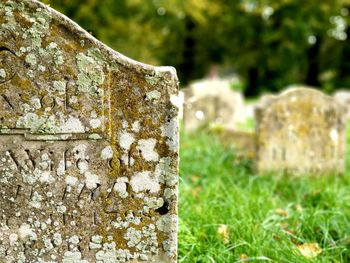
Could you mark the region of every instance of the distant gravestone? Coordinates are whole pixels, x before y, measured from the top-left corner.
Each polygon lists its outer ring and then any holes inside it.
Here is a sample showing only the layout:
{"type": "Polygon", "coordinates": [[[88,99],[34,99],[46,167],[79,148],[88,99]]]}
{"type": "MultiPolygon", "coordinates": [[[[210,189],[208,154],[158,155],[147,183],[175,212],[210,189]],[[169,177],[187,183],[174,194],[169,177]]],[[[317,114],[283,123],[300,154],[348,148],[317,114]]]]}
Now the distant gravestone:
{"type": "Polygon", "coordinates": [[[257,168],[259,172],[278,171],[301,175],[306,174],[323,174],[327,173],[340,174],[344,172],[345,158],[345,125],[343,113],[343,108],[336,103],[333,98],[326,95],[316,90],[307,88],[297,88],[286,91],[273,99],[269,100],[265,106],[257,110],[257,168]]]}
{"type": "Polygon", "coordinates": [[[345,108],[345,115],[347,119],[350,119],[350,91],[348,90],[340,90],[336,92],[335,92],[333,97],[337,102],[345,108]]]}
{"type": "Polygon", "coordinates": [[[210,79],[194,82],[190,87],[183,89],[184,95],[184,101],[183,118],[185,131],[194,131],[204,126],[211,124],[218,124],[232,128],[236,124],[245,120],[245,111],[242,94],[231,90],[229,81],[218,79],[210,79]]]}
{"type": "Polygon", "coordinates": [[[257,103],[256,107],[265,107],[263,106],[269,103],[276,98],[276,95],[272,94],[263,94],[260,98],[258,103],[257,103]]]}
{"type": "Polygon", "coordinates": [[[261,110],[259,109],[266,107],[270,102],[276,98],[276,95],[267,93],[269,94],[262,94],[257,102],[252,103],[251,105],[251,109],[247,109],[250,111],[250,114],[253,118],[257,116],[254,115],[261,110]]]}
{"type": "Polygon", "coordinates": [[[177,236],[177,179],[178,153],[177,108],[173,102],[177,99],[178,86],[176,74],[173,68],[147,66],[129,59],[104,46],[67,18],[37,1],[31,0],[20,0],[12,1],[0,0],[0,7],[0,203],[0,262],[51,262],[75,263],[100,262],[176,262],[177,236]]]}

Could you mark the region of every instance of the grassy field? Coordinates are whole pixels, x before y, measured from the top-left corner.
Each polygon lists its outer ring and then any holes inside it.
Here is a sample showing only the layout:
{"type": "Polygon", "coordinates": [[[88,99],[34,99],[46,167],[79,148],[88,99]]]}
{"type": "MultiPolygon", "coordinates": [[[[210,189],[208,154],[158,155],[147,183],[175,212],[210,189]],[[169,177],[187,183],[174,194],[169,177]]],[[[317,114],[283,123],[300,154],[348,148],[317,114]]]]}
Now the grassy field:
{"type": "Polygon", "coordinates": [[[179,262],[293,262],[350,262],[350,169],[346,176],[340,177],[328,176],[316,178],[289,178],[285,176],[257,176],[251,169],[251,164],[247,162],[236,163],[233,152],[224,149],[215,137],[203,134],[188,136],[182,134],[181,141],[179,218],[179,262]]]}

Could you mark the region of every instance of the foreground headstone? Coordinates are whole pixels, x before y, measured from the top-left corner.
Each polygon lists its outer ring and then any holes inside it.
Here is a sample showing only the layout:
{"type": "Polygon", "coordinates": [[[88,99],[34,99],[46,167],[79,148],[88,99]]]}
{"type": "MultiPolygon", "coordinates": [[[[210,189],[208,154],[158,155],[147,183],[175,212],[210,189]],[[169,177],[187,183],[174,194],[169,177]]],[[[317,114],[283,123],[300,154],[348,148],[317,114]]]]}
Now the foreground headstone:
{"type": "Polygon", "coordinates": [[[287,91],[276,97],[267,101],[267,104],[257,110],[257,168],[259,172],[264,172],[273,171],[290,173],[299,175],[332,173],[333,174],[341,174],[344,172],[345,152],[345,126],[343,108],[335,102],[333,98],[326,95],[316,90],[307,88],[296,88],[287,91]]]}
{"type": "Polygon", "coordinates": [[[131,60],[106,47],[64,16],[34,0],[1,1],[0,6],[0,203],[0,262],[55,262],[74,263],[101,262],[176,262],[178,134],[177,127],[177,108],[172,102],[176,101],[178,88],[176,73],[172,68],[152,67],[131,60]]]}
{"type": "Polygon", "coordinates": [[[184,127],[186,131],[193,131],[211,124],[217,124],[228,127],[234,127],[239,122],[243,122],[245,119],[245,110],[243,102],[243,94],[230,90],[230,83],[228,80],[212,79],[194,82],[189,88],[183,89],[185,95],[184,104],[184,127]]]}

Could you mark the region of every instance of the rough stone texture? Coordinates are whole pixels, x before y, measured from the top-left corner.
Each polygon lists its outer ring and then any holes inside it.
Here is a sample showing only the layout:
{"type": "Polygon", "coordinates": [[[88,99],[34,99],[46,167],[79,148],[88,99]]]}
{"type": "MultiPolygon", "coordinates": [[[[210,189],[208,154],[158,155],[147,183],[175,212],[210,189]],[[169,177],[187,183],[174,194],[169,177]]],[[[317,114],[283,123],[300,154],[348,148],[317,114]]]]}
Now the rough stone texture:
{"type": "Polygon", "coordinates": [[[79,263],[96,262],[100,263],[131,262],[176,262],[178,145],[177,100],[178,84],[175,69],[167,67],[151,67],[131,60],[101,44],[69,19],[40,3],[33,0],[0,1],[0,173],[0,262],[48,262],[79,263]]]}
{"type": "Polygon", "coordinates": [[[232,91],[230,88],[229,81],[217,79],[210,79],[193,83],[189,88],[183,89],[185,95],[184,112],[184,128],[188,131],[194,131],[199,128],[204,127],[210,124],[218,124],[229,127],[234,127],[236,123],[241,122],[245,120],[245,111],[243,101],[243,97],[241,93],[232,91]]]}
{"type": "Polygon", "coordinates": [[[307,88],[294,88],[286,91],[273,99],[268,101],[264,108],[260,108],[257,112],[257,168],[259,172],[275,171],[284,172],[300,175],[313,174],[323,174],[327,173],[340,174],[344,172],[345,134],[345,124],[343,111],[344,109],[335,102],[333,98],[326,95],[316,90],[307,88]]]}

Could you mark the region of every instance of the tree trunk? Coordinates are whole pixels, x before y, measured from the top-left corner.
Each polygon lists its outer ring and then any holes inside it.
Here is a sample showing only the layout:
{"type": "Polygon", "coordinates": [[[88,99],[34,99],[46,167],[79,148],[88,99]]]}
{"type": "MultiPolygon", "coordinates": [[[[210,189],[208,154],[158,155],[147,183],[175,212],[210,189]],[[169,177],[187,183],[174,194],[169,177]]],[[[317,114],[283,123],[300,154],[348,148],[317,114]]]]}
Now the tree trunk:
{"type": "Polygon", "coordinates": [[[320,86],[320,83],[318,78],[319,76],[319,66],[321,42],[321,38],[317,35],[315,44],[311,45],[307,52],[308,65],[307,72],[305,80],[305,84],[312,86],[316,86],[314,87],[320,86]]]}

